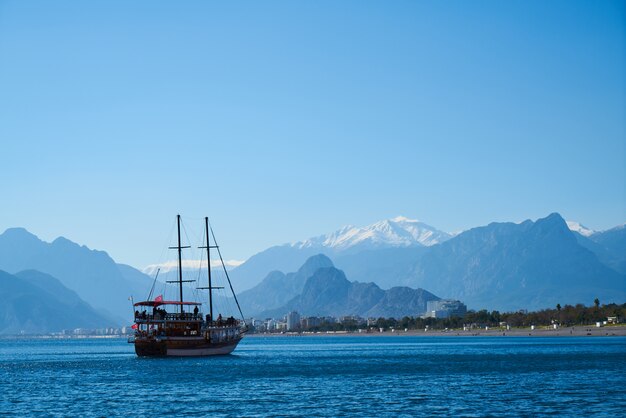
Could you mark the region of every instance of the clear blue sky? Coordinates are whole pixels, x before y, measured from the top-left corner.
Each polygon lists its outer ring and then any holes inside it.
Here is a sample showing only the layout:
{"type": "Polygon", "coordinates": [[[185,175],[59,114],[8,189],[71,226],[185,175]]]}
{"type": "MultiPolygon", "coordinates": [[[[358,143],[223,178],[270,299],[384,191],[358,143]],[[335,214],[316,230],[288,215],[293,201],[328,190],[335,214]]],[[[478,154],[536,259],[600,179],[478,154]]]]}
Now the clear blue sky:
{"type": "Polygon", "coordinates": [[[195,219],[210,215],[227,258],[244,259],[269,246],[329,232],[345,224],[363,225],[398,215],[416,218],[449,232],[497,221],[533,220],[554,211],[597,230],[626,222],[625,68],[626,12],[622,1],[480,1],[310,2],[0,1],[0,230],[21,225],[48,241],[60,235],[94,248],[106,250],[118,261],[142,267],[153,262],[161,254],[176,213],[195,219]]]}

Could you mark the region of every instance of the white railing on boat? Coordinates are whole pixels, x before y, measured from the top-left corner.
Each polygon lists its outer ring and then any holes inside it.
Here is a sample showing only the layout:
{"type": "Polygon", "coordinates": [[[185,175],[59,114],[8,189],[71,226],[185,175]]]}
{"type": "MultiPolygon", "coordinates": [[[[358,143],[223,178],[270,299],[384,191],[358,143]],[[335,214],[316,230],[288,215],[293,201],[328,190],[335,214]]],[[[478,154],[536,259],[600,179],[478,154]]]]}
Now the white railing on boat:
{"type": "Polygon", "coordinates": [[[158,314],[160,313],[152,314],[140,313],[134,317],[136,323],[171,321],[186,321],[203,322],[206,326],[215,327],[238,326],[242,322],[232,317],[220,320],[209,321],[204,318],[202,314],[184,313],[174,313],[158,314]]]}

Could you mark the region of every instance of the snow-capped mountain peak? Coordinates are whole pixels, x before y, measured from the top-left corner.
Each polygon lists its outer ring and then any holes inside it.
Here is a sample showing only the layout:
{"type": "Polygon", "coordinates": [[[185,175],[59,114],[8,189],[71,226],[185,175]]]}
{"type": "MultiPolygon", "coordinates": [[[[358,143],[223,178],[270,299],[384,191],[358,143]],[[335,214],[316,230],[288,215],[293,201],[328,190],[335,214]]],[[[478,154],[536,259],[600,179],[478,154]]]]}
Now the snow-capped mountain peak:
{"type": "Polygon", "coordinates": [[[451,235],[419,221],[400,216],[391,219],[380,221],[364,227],[356,227],[351,225],[345,226],[334,232],[292,244],[292,246],[300,248],[311,248],[324,247],[339,251],[345,250],[357,246],[369,248],[394,247],[406,247],[416,245],[430,246],[448,240],[451,235]]]}
{"type": "Polygon", "coordinates": [[[411,222],[416,223],[420,221],[416,220],[410,219],[409,218],[402,216],[398,216],[396,217],[391,219],[390,221],[395,222],[411,222]]]}
{"type": "Polygon", "coordinates": [[[573,221],[566,221],[568,228],[572,231],[577,232],[586,237],[593,235],[597,231],[592,230],[577,222],[573,221]]]}

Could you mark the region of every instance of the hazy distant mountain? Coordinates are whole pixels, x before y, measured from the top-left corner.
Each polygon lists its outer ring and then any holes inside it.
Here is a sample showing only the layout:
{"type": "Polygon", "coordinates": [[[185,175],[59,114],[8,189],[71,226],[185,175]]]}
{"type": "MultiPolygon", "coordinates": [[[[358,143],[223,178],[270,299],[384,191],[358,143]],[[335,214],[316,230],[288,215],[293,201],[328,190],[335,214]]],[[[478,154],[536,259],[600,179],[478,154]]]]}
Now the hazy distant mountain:
{"type": "Polygon", "coordinates": [[[410,282],[413,276],[413,268],[424,252],[434,247],[403,247],[398,248],[387,248],[367,250],[356,253],[341,253],[334,256],[335,265],[343,271],[349,278],[362,282],[374,282],[382,288],[387,289],[410,282]]]}
{"type": "MultiPolygon", "coordinates": [[[[178,259],[174,259],[160,264],[152,264],[145,267],[140,272],[154,278],[158,272],[160,278],[167,276],[178,276],[178,259]]],[[[182,259],[182,269],[183,277],[207,277],[206,260],[182,259]]],[[[223,274],[223,267],[219,261],[214,259],[212,262],[212,266],[211,270],[213,275],[223,274]]],[[[232,260],[230,261],[225,261],[226,270],[229,271],[243,263],[232,260]]]]}
{"type": "Polygon", "coordinates": [[[375,305],[368,310],[364,315],[368,317],[390,317],[401,318],[405,316],[414,316],[426,312],[427,302],[434,300],[439,300],[440,298],[427,291],[420,288],[414,289],[407,287],[393,287],[384,292],[383,298],[375,305]]]}
{"type": "Polygon", "coordinates": [[[125,279],[131,283],[135,286],[143,287],[139,293],[140,294],[134,294],[134,296],[139,297],[143,295],[147,294],[147,290],[144,286],[150,283],[150,281],[154,278],[147,275],[135,268],[131,266],[124,264],[116,264],[118,270],[124,279],[125,279]]]}
{"type": "MultiPolygon", "coordinates": [[[[626,229],[623,225],[603,232],[594,232],[577,223],[566,223],[557,213],[535,222],[527,221],[520,224],[496,223],[466,231],[453,237],[419,222],[401,218],[382,221],[363,228],[347,227],[327,235],[292,244],[272,247],[252,257],[245,263],[230,272],[234,288],[240,295],[244,311],[247,315],[279,308],[304,292],[306,280],[320,267],[332,267],[330,259],[318,255],[308,267],[299,268],[312,256],[322,254],[333,259],[336,266],[351,279],[363,283],[375,283],[379,290],[402,286],[426,288],[445,298],[457,298],[467,303],[468,307],[507,310],[551,307],[558,303],[591,303],[597,296],[603,302],[626,300],[626,229]],[[298,271],[286,275],[280,271],[298,271]]],[[[61,237],[50,243],[44,242],[24,229],[12,228],[0,235],[0,268],[10,273],[33,269],[51,274],[100,312],[113,312],[121,321],[129,319],[130,308],[127,296],[134,295],[136,300],[146,297],[154,279],[129,266],[116,264],[105,252],[91,250],[61,237]]],[[[226,287],[215,296],[216,311],[225,312],[235,304],[229,296],[229,288],[221,271],[215,271],[214,285],[226,287]]],[[[197,294],[204,301],[208,295],[195,289],[195,283],[185,288],[185,294],[197,294]]],[[[198,278],[202,286],[206,286],[206,270],[187,277],[198,278]]],[[[400,299],[394,298],[381,307],[381,312],[393,312],[393,303],[400,299]]],[[[158,283],[154,295],[164,292],[164,284],[158,283]]],[[[160,274],[159,281],[167,280],[167,274],[160,274]]],[[[370,285],[363,287],[377,293],[370,285]]]]}
{"type": "Polygon", "coordinates": [[[263,311],[279,308],[285,304],[290,300],[301,293],[303,289],[307,279],[313,275],[317,269],[324,267],[332,267],[333,265],[331,260],[323,254],[319,254],[308,259],[297,272],[293,273],[285,274],[279,271],[270,272],[258,285],[242,293],[238,297],[242,308],[247,315],[255,315],[263,311]]]}
{"type": "Polygon", "coordinates": [[[255,286],[272,271],[295,271],[305,262],[307,258],[318,253],[315,249],[305,249],[301,250],[288,245],[280,245],[271,247],[249,258],[246,262],[232,270],[231,277],[237,289],[243,290],[247,290],[255,286]]]}
{"type": "Polygon", "coordinates": [[[626,298],[626,277],[601,263],[594,253],[580,244],[561,216],[556,213],[535,222],[527,221],[520,224],[508,223],[494,223],[464,232],[444,243],[427,249],[414,267],[413,278],[408,284],[427,288],[443,297],[461,299],[471,308],[481,308],[507,310],[544,308],[567,303],[581,303],[590,304],[597,297],[604,302],[623,302],[626,298]]]}
{"type": "Polygon", "coordinates": [[[600,232],[596,232],[588,236],[588,240],[580,240],[583,245],[598,255],[599,259],[609,266],[622,274],[626,274],[626,225],[621,225],[614,228],[600,232]]]}
{"type": "MultiPolygon", "coordinates": [[[[403,249],[430,246],[450,239],[451,235],[421,222],[402,217],[398,217],[388,220],[384,220],[362,228],[351,226],[346,226],[335,232],[295,243],[272,247],[253,256],[244,263],[232,271],[232,275],[239,289],[248,289],[252,287],[270,272],[275,270],[284,271],[295,271],[310,256],[321,253],[334,259],[339,267],[344,268],[351,274],[358,271],[365,274],[357,280],[367,280],[371,277],[370,270],[378,270],[376,259],[368,258],[350,257],[368,251],[374,252],[391,248],[403,249]],[[367,263],[368,268],[360,268],[361,260],[367,263]]],[[[408,253],[400,250],[398,254],[406,255],[408,253]]],[[[384,277],[388,278],[393,275],[388,272],[384,277]]],[[[392,258],[387,264],[394,264],[392,258]]],[[[393,282],[393,278],[385,281],[393,282]]],[[[386,262],[380,258],[379,262],[386,262]]],[[[396,255],[392,252],[387,254],[396,255]]]]}
{"type": "Polygon", "coordinates": [[[118,322],[114,319],[97,311],[84,301],[74,292],[62,285],[60,281],[49,275],[33,270],[19,272],[15,276],[0,270],[0,292],[2,299],[0,306],[0,334],[17,334],[22,332],[29,334],[56,332],[66,329],[85,328],[89,329],[118,326],[118,322]]]}
{"type": "MultiPolygon", "coordinates": [[[[300,294],[294,297],[282,306],[262,312],[260,317],[279,317],[292,310],[299,311],[302,315],[313,316],[329,316],[358,315],[366,317],[373,316],[396,317],[413,316],[426,312],[426,301],[431,300],[438,300],[439,298],[423,289],[395,288],[385,291],[373,283],[349,282],[342,271],[332,267],[319,267],[306,280],[300,294]]],[[[322,260],[326,263],[331,260],[317,256],[309,260],[305,266],[322,260]]],[[[304,266],[299,273],[305,270],[304,266]]]]}
{"type": "Polygon", "coordinates": [[[333,267],[318,269],[307,281],[301,294],[288,303],[283,310],[285,314],[291,310],[295,310],[304,315],[311,315],[324,316],[328,315],[337,316],[357,314],[363,315],[383,298],[385,292],[373,283],[361,283],[348,281],[343,272],[333,267]]]}
{"type": "Polygon", "coordinates": [[[612,252],[618,254],[626,255],[626,224],[624,224],[602,232],[597,232],[590,236],[591,239],[600,244],[604,246],[612,252]]]}
{"type": "Polygon", "coordinates": [[[443,297],[463,298],[472,308],[525,309],[551,307],[558,294],[564,294],[565,298],[554,303],[590,303],[589,298],[594,292],[604,294],[606,300],[624,300],[623,276],[626,272],[626,235],[624,226],[601,232],[595,232],[577,222],[566,223],[557,213],[544,220],[538,220],[533,231],[537,232],[550,218],[557,226],[560,233],[555,236],[533,236],[526,230],[536,223],[528,221],[521,224],[491,224],[485,227],[475,228],[452,236],[415,221],[399,218],[379,222],[363,228],[345,227],[336,232],[296,243],[272,247],[252,257],[245,263],[231,272],[238,289],[251,288],[271,271],[294,271],[311,255],[322,253],[332,258],[336,266],[352,280],[375,283],[383,289],[399,286],[424,287],[443,297]],[[518,290],[524,297],[516,298],[518,290]]]}
{"type": "Polygon", "coordinates": [[[10,273],[16,273],[23,270],[33,269],[52,275],[100,312],[109,312],[115,315],[121,320],[130,316],[131,308],[128,299],[129,295],[141,296],[146,295],[152,282],[150,278],[129,266],[119,266],[103,251],[96,251],[72,242],[62,237],[58,238],[51,243],[44,242],[23,228],[12,228],[0,235],[0,268],[10,273]]]}

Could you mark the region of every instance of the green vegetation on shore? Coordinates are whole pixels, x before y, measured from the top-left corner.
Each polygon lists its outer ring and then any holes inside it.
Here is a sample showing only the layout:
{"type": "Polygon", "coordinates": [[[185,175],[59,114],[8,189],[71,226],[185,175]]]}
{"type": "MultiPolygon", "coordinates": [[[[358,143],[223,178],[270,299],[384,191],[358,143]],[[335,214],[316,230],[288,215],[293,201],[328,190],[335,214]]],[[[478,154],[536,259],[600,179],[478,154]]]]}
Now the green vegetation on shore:
{"type": "MultiPolygon", "coordinates": [[[[560,306],[560,304],[554,309],[546,309],[534,312],[519,312],[501,313],[497,311],[490,311],[484,310],[467,312],[463,317],[435,318],[405,317],[401,319],[389,318],[378,318],[373,326],[386,329],[407,329],[412,330],[429,328],[430,329],[457,329],[465,326],[486,327],[496,327],[503,323],[512,327],[549,326],[556,323],[562,326],[569,326],[594,324],[599,321],[606,321],[608,317],[616,317],[620,323],[626,316],[626,303],[619,305],[614,303],[600,306],[599,302],[588,308],[581,304],[560,306]]],[[[352,319],[347,321],[333,323],[329,322],[322,322],[319,326],[311,327],[301,331],[355,331],[368,326],[356,320],[352,319]]]]}

